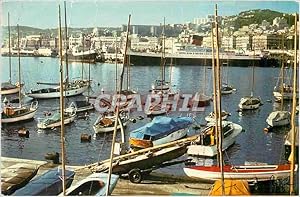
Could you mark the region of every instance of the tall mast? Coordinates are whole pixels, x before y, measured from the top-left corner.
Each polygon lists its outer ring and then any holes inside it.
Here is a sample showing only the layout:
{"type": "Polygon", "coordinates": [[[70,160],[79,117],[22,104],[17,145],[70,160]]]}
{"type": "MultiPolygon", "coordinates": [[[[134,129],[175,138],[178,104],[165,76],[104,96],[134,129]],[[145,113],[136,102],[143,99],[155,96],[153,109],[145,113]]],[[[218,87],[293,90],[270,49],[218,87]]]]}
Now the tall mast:
{"type": "Polygon", "coordinates": [[[65,154],[64,135],[64,100],[63,93],[64,89],[63,78],[63,67],[62,48],[62,42],[61,23],[61,17],[60,4],[59,6],[59,47],[60,65],[60,108],[61,134],[61,146],[62,164],[62,182],[63,194],[64,196],[66,191],[65,174],[65,154]]]}
{"type": "Polygon", "coordinates": [[[66,1],[64,1],[64,5],[65,17],[65,46],[66,44],[65,49],[65,54],[66,70],[66,84],[69,84],[69,76],[68,61],[68,52],[69,48],[68,35],[67,20],[67,16],[66,12],[67,14],[66,5],[66,1]]]}
{"type": "MultiPolygon", "coordinates": [[[[114,126],[114,130],[113,135],[112,144],[110,158],[108,177],[107,185],[106,196],[108,196],[110,192],[109,193],[111,178],[112,170],[112,166],[114,150],[115,143],[116,137],[117,128],[119,120],[120,120],[119,115],[119,103],[117,103],[116,108],[116,117],[114,126]]],[[[124,64],[123,65],[120,77],[119,93],[121,93],[122,87],[123,78],[124,72],[124,64]]],[[[128,23],[127,27],[127,36],[128,34],[129,30],[130,22],[131,15],[129,15],[128,23]]],[[[128,37],[128,35],[126,38],[126,46],[127,48],[128,37]]],[[[126,54],[125,55],[124,53],[124,58],[126,58],[126,54]]],[[[117,102],[121,102],[119,100],[119,98],[117,102]]],[[[121,124],[122,124],[121,120],[120,123],[121,124]]],[[[125,49],[125,54],[126,52],[126,50],[125,49]]],[[[122,125],[121,126],[122,128],[122,125]]]]}
{"type": "Polygon", "coordinates": [[[10,16],[8,11],[8,32],[9,36],[8,34],[9,38],[8,46],[9,48],[9,83],[11,83],[11,48],[10,41],[11,43],[10,30],[10,16]]]}
{"type": "MultiPolygon", "coordinates": [[[[252,60],[252,80],[251,91],[251,95],[250,96],[252,97],[254,93],[254,60],[252,60]]],[[[255,47],[253,50],[253,58],[255,58],[255,47]]]]}
{"type": "MultiPolygon", "coordinates": [[[[217,122],[217,93],[216,76],[215,58],[214,49],[214,24],[212,21],[211,30],[211,34],[212,52],[212,65],[213,83],[213,100],[214,110],[215,122],[217,122]]],[[[217,144],[219,143],[218,140],[217,132],[215,132],[216,145],[217,144]]],[[[220,162],[219,153],[219,151],[217,154],[218,166],[220,162]]],[[[215,124],[215,131],[217,131],[217,127],[215,124]]]]}
{"type": "Polygon", "coordinates": [[[81,66],[81,78],[83,81],[83,68],[84,54],[84,50],[85,40],[85,36],[86,35],[82,34],[82,48],[83,46],[82,51],[81,66]]]}
{"type": "Polygon", "coordinates": [[[125,47],[124,56],[123,65],[123,70],[125,65],[126,65],[127,62],[127,89],[128,91],[129,79],[129,71],[127,57],[128,40],[129,36],[130,28],[129,30],[130,26],[130,22],[131,16],[130,14],[129,17],[127,28],[126,38],[125,47]]]}
{"type": "Polygon", "coordinates": [[[164,16],[164,20],[163,33],[163,81],[165,81],[165,65],[166,61],[165,52],[165,18],[164,16]]]}
{"type": "Polygon", "coordinates": [[[19,107],[23,106],[22,105],[21,100],[21,87],[22,89],[21,80],[21,70],[20,55],[20,40],[19,36],[20,37],[19,33],[20,35],[19,28],[19,23],[17,26],[18,36],[18,41],[17,39],[18,43],[18,75],[19,91],[19,95],[18,93],[19,99],[19,107]]]}
{"type": "MultiPolygon", "coordinates": [[[[118,86],[117,81],[118,83],[117,77],[118,79],[118,72],[117,68],[118,70],[117,66],[118,68],[117,59],[117,48],[118,50],[117,45],[117,32],[115,35],[116,39],[115,37],[115,70],[116,68],[115,77],[115,88],[116,92],[118,88],[117,88],[118,86]]],[[[125,59],[124,60],[125,62],[125,59]]]]}
{"type": "Polygon", "coordinates": [[[296,100],[297,100],[296,96],[297,82],[297,12],[295,15],[295,27],[294,47],[294,60],[293,79],[293,100],[292,104],[291,123],[292,138],[291,149],[291,156],[292,154],[291,161],[290,181],[290,195],[294,195],[295,194],[294,187],[294,180],[295,160],[295,141],[296,137],[295,118],[296,100]]]}
{"type": "Polygon", "coordinates": [[[216,68],[217,74],[217,78],[216,82],[217,88],[217,114],[215,114],[217,118],[217,127],[218,127],[217,131],[219,140],[218,147],[219,154],[220,160],[221,181],[222,185],[222,195],[224,195],[225,188],[224,187],[224,181],[223,162],[222,142],[223,140],[222,126],[221,107],[221,86],[220,71],[219,52],[219,39],[218,20],[217,7],[217,3],[215,6],[215,22],[216,28],[215,26],[216,32],[216,64],[217,70],[216,68]]]}

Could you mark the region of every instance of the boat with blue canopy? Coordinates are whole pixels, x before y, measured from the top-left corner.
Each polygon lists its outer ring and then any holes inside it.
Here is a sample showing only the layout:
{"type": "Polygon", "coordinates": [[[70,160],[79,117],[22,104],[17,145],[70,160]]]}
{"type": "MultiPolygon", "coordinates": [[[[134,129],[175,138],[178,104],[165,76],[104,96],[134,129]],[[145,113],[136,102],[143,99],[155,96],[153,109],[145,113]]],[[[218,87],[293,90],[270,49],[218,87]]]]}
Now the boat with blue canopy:
{"type": "Polygon", "coordinates": [[[191,124],[192,124],[193,120],[191,117],[172,117],[158,116],[153,119],[152,122],[148,123],[142,127],[130,132],[129,143],[132,148],[146,148],[166,143],[174,141],[182,138],[187,135],[188,129],[191,124]]]}

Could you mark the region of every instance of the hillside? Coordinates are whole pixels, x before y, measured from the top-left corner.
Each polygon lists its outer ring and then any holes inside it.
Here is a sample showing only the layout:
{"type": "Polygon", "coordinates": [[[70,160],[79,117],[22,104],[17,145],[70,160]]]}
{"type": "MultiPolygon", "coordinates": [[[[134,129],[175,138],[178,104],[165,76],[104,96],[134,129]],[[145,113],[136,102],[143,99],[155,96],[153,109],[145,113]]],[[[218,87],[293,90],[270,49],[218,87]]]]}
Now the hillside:
{"type": "Polygon", "coordinates": [[[294,22],[294,16],[276,11],[275,11],[267,9],[260,10],[262,9],[255,9],[257,10],[253,10],[245,11],[241,12],[237,15],[226,17],[225,21],[225,25],[234,26],[236,30],[237,29],[243,26],[247,26],[251,24],[261,24],[263,20],[269,21],[271,25],[276,17],[284,17],[287,21],[290,27],[291,26],[292,26],[294,22]]]}

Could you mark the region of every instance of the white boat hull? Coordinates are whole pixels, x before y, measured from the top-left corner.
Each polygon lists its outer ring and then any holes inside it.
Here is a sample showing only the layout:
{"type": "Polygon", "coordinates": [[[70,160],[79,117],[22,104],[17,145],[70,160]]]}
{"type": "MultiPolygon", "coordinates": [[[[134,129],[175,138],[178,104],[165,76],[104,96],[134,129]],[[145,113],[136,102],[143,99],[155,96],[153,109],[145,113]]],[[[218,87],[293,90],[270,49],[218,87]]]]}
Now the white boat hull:
{"type": "MultiPolygon", "coordinates": [[[[30,97],[38,99],[44,99],[55,98],[59,98],[60,96],[60,91],[56,91],[58,92],[41,93],[28,93],[27,95],[30,97]]],[[[68,90],[63,92],[63,96],[66,97],[74,96],[79,95],[86,91],[88,88],[88,86],[85,86],[75,89],[68,90]]]]}
{"type": "MultiPolygon", "coordinates": [[[[59,120],[60,121],[56,122],[46,125],[45,124],[41,122],[37,124],[37,127],[40,129],[44,129],[51,128],[60,127],[61,125],[61,121],[59,120]]],[[[66,125],[74,121],[76,115],[74,115],[72,116],[64,119],[64,125],[66,125]]]]}
{"type": "Polygon", "coordinates": [[[290,124],[290,116],[289,112],[285,111],[283,111],[281,112],[287,113],[289,114],[285,117],[281,119],[274,119],[274,114],[280,112],[278,111],[274,111],[276,112],[272,112],[268,117],[266,121],[268,125],[272,127],[276,127],[288,125],[290,124]]]}
{"type": "MultiPolygon", "coordinates": [[[[224,179],[235,179],[251,181],[264,181],[280,179],[288,177],[290,173],[290,170],[284,170],[280,171],[272,171],[254,172],[242,173],[244,172],[237,173],[239,172],[224,172],[224,179]]],[[[183,169],[186,175],[192,178],[214,181],[220,179],[221,174],[220,172],[210,171],[198,170],[190,168],[185,168],[183,169]]],[[[297,168],[297,166],[295,170],[296,172],[297,168]]],[[[260,167],[263,168],[263,166],[260,167]]]]}
{"type": "MultiPolygon", "coordinates": [[[[108,127],[102,127],[98,125],[93,125],[94,132],[97,134],[102,133],[113,132],[114,130],[114,126],[108,127]]],[[[125,127],[127,125],[127,121],[125,122],[123,122],[123,127],[125,127]]],[[[117,130],[121,129],[121,124],[120,126],[118,123],[117,130]]]]}
{"type": "MultiPolygon", "coordinates": [[[[206,145],[191,145],[189,146],[188,147],[187,154],[190,155],[202,156],[209,157],[213,157],[216,155],[217,155],[218,150],[217,149],[217,145],[210,145],[204,146],[206,145]]],[[[234,131],[228,136],[227,137],[223,139],[222,150],[223,151],[224,151],[234,144],[237,137],[242,131],[242,127],[240,125],[232,123],[234,131]]]]}
{"type": "Polygon", "coordinates": [[[8,118],[2,119],[1,117],[1,123],[13,123],[26,120],[30,120],[30,119],[34,118],[35,115],[37,110],[36,108],[31,108],[29,113],[25,115],[17,117],[12,118],[8,118]]]}
{"type": "Polygon", "coordinates": [[[241,98],[240,102],[238,106],[239,106],[239,109],[244,110],[251,110],[258,109],[261,104],[260,100],[259,98],[243,97],[245,98],[241,98]],[[248,106],[245,102],[250,99],[254,99],[258,101],[259,99],[259,102],[255,104],[248,104],[248,106]]]}
{"type": "Polygon", "coordinates": [[[14,94],[18,93],[20,89],[21,88],[18,87],[14,88],[5,90],[1,90],[1,95],[5,95],[14,94]]]}
{"type": "MultiPolygon", "coordinates": [[[[285,92],[283,96],[283,99],[286,100],[292,100],[293,94],[292,92],[285,92]]],[[[282,97],[282,94],[279,92],[273,92],[273,95],[276,101],[281,101],[282,97]]],[[[298,98],[298,94],[296,94],[297,99],[298,98]]]]}
{"type": "Polygon", "coordinates": [[[182,129],[178,130],[164,137],[159,139],[152,142],[153,144],[153,146],[155,146],[163,144],[177,140],[182,138],[186,136],[188,131],[188,129],[182,129]]]}

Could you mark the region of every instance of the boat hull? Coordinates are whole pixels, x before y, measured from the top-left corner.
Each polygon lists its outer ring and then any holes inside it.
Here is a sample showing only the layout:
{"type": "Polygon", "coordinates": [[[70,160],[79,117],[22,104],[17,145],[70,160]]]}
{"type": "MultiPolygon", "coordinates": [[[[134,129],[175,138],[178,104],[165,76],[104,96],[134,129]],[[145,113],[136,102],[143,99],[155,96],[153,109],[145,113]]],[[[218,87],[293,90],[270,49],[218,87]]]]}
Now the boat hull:
{"type": "MultiPolygon", "coordinates": [[[[28,93],[27,95],[30,97],[38,99],[42,99],[59,98],[60,96],[60,92],[59,90],[55,92],[41,93],[28,93]]],[[[66,97],[74,96],[79,95],[86,91],[88,88],[88,86],[84,86],[76,89],[67,90],[63,92],[63,96],[66,97]]]]}
{"type": "Polygon", "coordinates": [[[131,147],[136,148],[148,148],[150,147],[159,145],[174,141],[182,138],[186,136],[188,131],[188,129],[180,129],[165,136],[159,139],[153,141],[149,140],[138,139],[134,138],[129,138],[129,143],[131,147]]]}
{"type": "Polygon", "coordinates": [[[37,109],[38,108],[30,108],[30,112],[29,112],[26,114],[25,115],[12,118],[1,118],[1,123],[12,123],[28,120],[33,119],[36,113],[37,109]]]}
{"type": "MultiPolygon", "coordinates": [[[[216,156],[218,152],[217,145],[206,145],[208,146],[202,145],[191,145],[189,146],[188,147],[187,154],[190,155],[203,156],[208,157],[212,157],[216,156]]],[[[237,137],[242,131],[242,127],[241,126],[237,124],[233,124],[234,131],[229,135],[225,138],[223,140],[222,147],[222,151],[224,151],[234,144],[237,137]]]]}
{"type": "MultiPolygon", "coordinates": [[[[253,166],[224,166],[224,179],[234,179],[245,180],[250,182],[255,181],[263,181],[274,180],[288,177],[290,173],[290,164],[285,164],[281,165],[253,166]]],[[[210,181],[214,181],[220,179],[220,168],[216,166],[195,166],[193,167],[184,167],[184,171],[186,175],[192,178],[200,179],[210,181]]],[[[298,169],[296,165],[295,171],[298,169]]]]}
{"type": "Polygon", "coordinates": [[[245,97],[241,99],[239,105],[238,104],[239,108],[239,109],[244,110],[251,110],[258,109],[261,104],[260,100],[259,98],[245,97]],[[248,101],[249,103],[246,102],[248,101]]]}
{"type": "MultiPolygon", "coordinates": [[[[268,125],[272,127],[276,127],[285,126],[290,124],[290,115],[287,115],[286,117],[279,119],[275,119],[274,116],[275,113],[278,113],[278,111],[274,111],[276,112],[272,112],[268,117],[266,121],[268,125]]],[[[281,112],[289,113],[290,112],[284,111],[281,112]]]]}
{"type": "MultiPolygon", "coordinates": [[[[59,119],[59,121],[49,124],[47,124],[47,125],[42,122],[38,123],[37,126],[40,129],[45,129],[59,127],[61,126],[61,122],[59,119]]],[[[69,123],[73,122],[76,116],[77,115],[73,115],[73,116],[64,119],[64,125],[71,124],[69,123]]]]}
{"type": "Polygon", "coordinates": [[[14,94],[18,93],[20,89],[21,88],[18,87],[9,89],[3,90],[1,90],[1,95],[5,95],[14,94]]]}
{"type": "MultiPolygon", "coordinates": [[[[102,127],[98,125],[93,125],[94,132],[97,134],[102,133],[113,132],[114,130],[114,123],[113,126],[107,127],[102,127]]],[[[123,127],[126,127],[127,123],[127,121],[125,122],[123,122],[123,127]]],[[[117,129],[117,130],[121,129],[121,125],[118,124],[117,129]]]]}
{"type": "Polygon", "coordinates": [[[165,162],[179,157],[183,155],[186,151],[186,147],[187,146],[184,145],[180,146],[176,146],[165,148],[150,154],[146,154],[138,156],[134,158],[119,162],[116,166],[115,164],[113,168],[113,173],[118,174],[127,174],[130,170],[134,169],[138,169],[142,170],[149,169],[153,167],[161,164],[165,162]]]}

